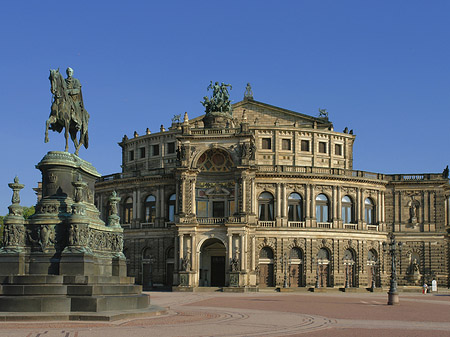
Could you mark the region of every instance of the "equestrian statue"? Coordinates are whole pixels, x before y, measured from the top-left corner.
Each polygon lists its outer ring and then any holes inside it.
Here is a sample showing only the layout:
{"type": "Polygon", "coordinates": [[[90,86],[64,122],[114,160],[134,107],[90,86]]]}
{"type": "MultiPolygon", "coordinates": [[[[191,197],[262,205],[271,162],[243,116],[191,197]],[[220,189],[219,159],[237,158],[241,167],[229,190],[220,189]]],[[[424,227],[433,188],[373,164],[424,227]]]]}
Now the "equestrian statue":
{"type": "Polygon", "coordinates": [[[49,79],[51,83],[51,92],[53,95],[53,99],[49,118],[46,122],[45,139],[45,143],[49,142],[48,135],[48,129],[61,133],[64,128],[66,141],[65,150],[68,153],[69,144],[68,146],[69,135],[75,146],[75,155],[78,155],[80,147],[83,145],[87,150],[88,146],[88,129],[89,115],[84,106],[81,88],[81,85],[78,79],[72,77],[73,73],[73,69],[69,67],[66,71],[67,75],[65,80],[58,70],[51,69],[49,79]],[[79,131],[80,133],[79,139],[76,138],[79,131]]]}

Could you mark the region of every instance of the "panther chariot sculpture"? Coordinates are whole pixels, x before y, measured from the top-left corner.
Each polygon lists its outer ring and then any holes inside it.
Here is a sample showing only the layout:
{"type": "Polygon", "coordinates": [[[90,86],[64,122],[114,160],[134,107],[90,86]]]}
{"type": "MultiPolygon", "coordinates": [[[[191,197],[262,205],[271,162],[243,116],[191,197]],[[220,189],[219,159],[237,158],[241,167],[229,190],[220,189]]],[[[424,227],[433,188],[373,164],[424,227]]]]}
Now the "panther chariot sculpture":
{"type": "Polygon", "coordinates": [[[68,152],[69,144],[69,135],[75,146],[75,155],[78,155],[81,145],[88,149],[88,129],[89,115],[84,106],[80,81],[72,77],[73,73],[73,69],[69,67],[66,71],[67,75],[66,80],[58,70],[51,69],[49,78],[51,85],[51,92],[53,95],[53,99],[49,118],[46,122],[45,137],[45,143],[49,142],[48,134],[48,130],[56,131],[59,133],[64,129],[65,141],[65,151],[68,152]],[[79,132],[79,139],[76,138],[79,132]]]}

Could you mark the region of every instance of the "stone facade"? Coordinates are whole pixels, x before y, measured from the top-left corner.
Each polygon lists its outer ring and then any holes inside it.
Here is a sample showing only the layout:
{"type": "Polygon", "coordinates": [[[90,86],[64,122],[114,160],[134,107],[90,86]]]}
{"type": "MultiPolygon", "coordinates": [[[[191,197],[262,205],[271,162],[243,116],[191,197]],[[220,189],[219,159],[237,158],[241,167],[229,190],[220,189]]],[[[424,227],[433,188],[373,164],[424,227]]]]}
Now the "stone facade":
{"type": "Polygon", "coordinates": [[[435,277],[441,286],[449,286],[449,179],[442,174],[390,175],[353,170],[353,145],[355,138],[352,131],[336,132],[327,117],[313,117],[262,103],[248,97],[233,105],[232,119],[215,120],[214,127],[204,127],[203,116],[189,120],[186,113],[183,121],[173,123],[171,127],[154,134],[135,135],[129,139],[125,136],[120,144],[122,151],[122,172],[101,178],[96,184],[95,202],[105,220],[108,216],[108,197],[114,189],[121,198],[120,213],[125,233],[124,243],[129,273],[145,286],[178,286],[190,288],[204,286],[271,287],[287,285],[291,287],[345,287],[386,286],[390,275],[389,257],[383,253],[382,245],[391,231],[404,246],[399,265],[399,285],[418,285],[435,277]]]}

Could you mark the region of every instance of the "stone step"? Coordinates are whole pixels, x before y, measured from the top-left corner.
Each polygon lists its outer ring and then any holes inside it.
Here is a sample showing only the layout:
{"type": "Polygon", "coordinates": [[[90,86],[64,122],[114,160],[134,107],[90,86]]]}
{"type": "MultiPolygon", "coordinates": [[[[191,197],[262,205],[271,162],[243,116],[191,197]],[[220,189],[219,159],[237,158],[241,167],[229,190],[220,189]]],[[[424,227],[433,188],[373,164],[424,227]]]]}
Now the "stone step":
{"type": "Polygon", "coordinates": [[[140,294],[142,291],[142,286],[138,285],[67,285],[67,294],[70,296],[82,296],[105,295],[113,295],[140,294]]]}
{"type": "Polygon", "coordinates": [[[109,296],[94,296],[90,297],[80,296],[75,296],[71,297],[71,312],[100,312],[120,310],[140,309],[147,308],[150,304],[149,296],[144,294],[139,294],[137,295],[109,296]]]}
{"type": "Polygon", "coordinates": [[[52,284],[46,285],[33,285],[28,284],[24,285],[3,285],[0,290],[0,294],[6,296],[13,296],[54,295],[82,296],[105,295],[129,295],[140,294],[142,287],[139,285],[120,285],[122,284],[114,285],[56,285],[52,284]]]}
{"type": "Polygon", "coordinates": [[[73,284],[134,284],[135,280],[134,277],[105,276],[79,276],[57,275],[18,275],[14,276],[7,276],[3,278],[3,284],[12,284],[16,285],[21,284],[66,284],[64,285],[73,284]]]}
{"type": "Polygon", "coordinates": [[[70,312],[71,304],[71,298],[64,296],[0,296],[0,312],[70,312]]]}
{"type": "Polygon", "coordinates": [[[122,310],[131,310],[148,308],[150,303],[149,296],[144,294],[137,294],[135,295],[97,296],[67,296],[63,295],[57,296],[0,296],[0,312],[89,312],[100,312],[122,310]]]}

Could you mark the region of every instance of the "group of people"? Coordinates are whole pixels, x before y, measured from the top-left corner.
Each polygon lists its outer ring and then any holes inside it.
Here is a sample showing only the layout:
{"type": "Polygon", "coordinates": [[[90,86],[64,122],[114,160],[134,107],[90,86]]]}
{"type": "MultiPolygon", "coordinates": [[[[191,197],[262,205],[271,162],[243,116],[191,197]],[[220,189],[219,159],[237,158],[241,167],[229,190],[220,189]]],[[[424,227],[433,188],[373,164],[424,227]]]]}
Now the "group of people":
{"type": "MultiPolygon", "coordinates": [[[[431,292],[437,292],[437,282],[434,278],[432,281],[431,290],[431,292]]],[[[429,288],[426,282],[425,282],[423,286],[423,294],[427,294],[429,289],[429,288]]]]}

